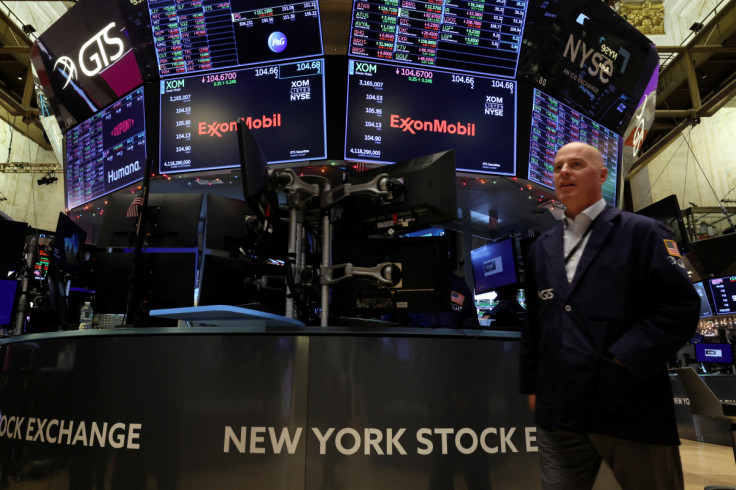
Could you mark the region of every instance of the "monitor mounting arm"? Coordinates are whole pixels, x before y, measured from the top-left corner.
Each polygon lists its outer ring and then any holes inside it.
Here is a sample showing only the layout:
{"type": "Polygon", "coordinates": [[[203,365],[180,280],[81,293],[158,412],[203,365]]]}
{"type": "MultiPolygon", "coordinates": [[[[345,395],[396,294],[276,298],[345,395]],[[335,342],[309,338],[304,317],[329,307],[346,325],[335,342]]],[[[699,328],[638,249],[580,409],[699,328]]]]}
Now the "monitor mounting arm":
{"type": "Polygon", "coordinates": [[[372,267],[357,267],[350,263],[342,264],[337,264],[322,268],[320,278],[321,285],[330,285],[357,276],[373,278],[378,282],[389,287],[397,287],[401,281],[401,264],[397,264],[390,262],[384,262],[372,267]],[[341,275],[335,277],[336,273],[341,275]]]}
{"type": "Polygon", "coordinates": [[[323,193],[322,198],[322,207],[329,207],[346,198],[352,195],[368,194],[372,194],[388,201],[398,200],[403,195],[404,185],[400,180],[391,178],[385,173],[381,173],[368,182],[360,184],[354,184],[346,183],[331,189],[323,193]]]}

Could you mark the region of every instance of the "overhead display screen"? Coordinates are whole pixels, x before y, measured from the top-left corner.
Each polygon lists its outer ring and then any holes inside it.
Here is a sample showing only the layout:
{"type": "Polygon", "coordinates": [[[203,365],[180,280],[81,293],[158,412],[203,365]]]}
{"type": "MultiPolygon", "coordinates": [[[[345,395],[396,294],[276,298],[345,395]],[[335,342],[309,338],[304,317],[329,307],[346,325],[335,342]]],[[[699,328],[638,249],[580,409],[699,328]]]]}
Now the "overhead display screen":
{"type": "Polygon", "coordinates": [[[731,314],[736,313],[736,276],[731,276],[722,278],[710,279],[709,281],[715,308],[717,314],[731,314]]]}
{"type": "Polygon", "coordinates": [[[146,16],[145,2],[126,2],[114,0],[80,0],[61,17],[36,40],[31,51],[31,60],[62,132],[94,115],[97,111],[133,90],[144,82],[158,77],[155,59],[151,45],[151,31],[146,22],[141,22],[146,16]]]}
{"type": "Polygon", "coordinates": [[[65,161],[67,208],[72,209],[143,179],[146,155],[146,138],[144,88],[140,87],[69,131],[65,135],[65,161]]]}
{"type": "Polygon", "coordinates": [[[621,147],[621,139],[619,135],[552,97],[534,88],[530,139],[528,180],[553,189],[553,167],[555,155],[558,149],[568,143],[578,141],[592,145],[602,153],[608,172],[608,177],[602,188],[603,198],[609,203],[615,206],[617,199],[617,186],[621,147]]]}
{"type": "Polygon", "coordinates": [[[516,81],[456,74],[441,71],[349,60],[348,96],[345,151],[345,160],[391,163],[455,148],[457,170],[506,175],[515,175],[516,81]]]}
{"type": "Polygon", "coordinates": [[[320,59],[164,80],[161,81],[160,100],[160,173],[170,173],[239,167],[239,151],[237,139],[237,121],[242,117],[253,134],[270,164],[326,158],[324,60],[320,59]]]}
{"type": "Polygon", "coordinates": [[[530,0],[516,80],[530,82],[565,103],[578,109],[607,127],[623,133],[635,111],[653,74],[657,72],[659,60],[656,50],[650,39],[636,29],[604,2],[597,0],[530,0]]]}
{"type": "Polygon", "coordinates": [[[516,72],[528,0],[354,0],[352,12],[351,33],[349,48],[350,55],[474,73],[514,78],[516,72]]]}
{"type": "Polygon", "coordinates": [[[191,0],[148,0],[149,11],[161,77],[180,76],[190,73],[241,67],[254,64],[288,60],[303,57],[323,55],[318,1],[289,2],[284,0],[191,0]]]}

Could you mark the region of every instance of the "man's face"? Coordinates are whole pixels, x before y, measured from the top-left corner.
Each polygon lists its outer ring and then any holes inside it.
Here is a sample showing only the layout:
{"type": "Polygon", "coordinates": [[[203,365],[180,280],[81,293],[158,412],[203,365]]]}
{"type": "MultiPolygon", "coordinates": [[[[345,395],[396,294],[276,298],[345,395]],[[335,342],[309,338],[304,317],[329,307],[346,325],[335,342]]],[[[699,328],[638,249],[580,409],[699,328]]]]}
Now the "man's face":
{"type": "Polygon", "coordinates": [[[568,216],[573,217],[602,198],[601,188],[607,177],[607,172],[600,153],[590,146],[580,143],[570,143],[559,150],[554,161],[553,183],[558,197],[566,207],[568,216]]]}

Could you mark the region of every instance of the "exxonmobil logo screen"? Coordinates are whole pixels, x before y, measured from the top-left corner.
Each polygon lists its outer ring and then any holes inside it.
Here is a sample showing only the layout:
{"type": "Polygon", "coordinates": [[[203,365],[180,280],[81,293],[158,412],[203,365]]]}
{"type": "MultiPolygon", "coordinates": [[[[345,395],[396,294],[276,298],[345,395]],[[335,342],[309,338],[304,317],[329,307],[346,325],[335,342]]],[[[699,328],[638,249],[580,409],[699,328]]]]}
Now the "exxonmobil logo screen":
{"type": "Polygon", "coordinates": [[[237,121],[242,119],[253,133],[269,163],[291,162],[326,158],[326,139],[324,93],[324,61],[319,59],[222,72],[161,81],[160,98],[161,119],[160,158],[160,172],[169,173],[238,167],[240,163],[237,139],[237,121]]]}
{"type": "Polygon", "coordinates": [[[457,170],[508,175],[514,175],[516,171],[515,153],[516,125],[516,85],[514,81],[417,68],[401,67],[379,63],[351,60],[349,64],[348,103],[345,143],[345,159],[391,163],[434,152],[456,149],[457,170]]]}

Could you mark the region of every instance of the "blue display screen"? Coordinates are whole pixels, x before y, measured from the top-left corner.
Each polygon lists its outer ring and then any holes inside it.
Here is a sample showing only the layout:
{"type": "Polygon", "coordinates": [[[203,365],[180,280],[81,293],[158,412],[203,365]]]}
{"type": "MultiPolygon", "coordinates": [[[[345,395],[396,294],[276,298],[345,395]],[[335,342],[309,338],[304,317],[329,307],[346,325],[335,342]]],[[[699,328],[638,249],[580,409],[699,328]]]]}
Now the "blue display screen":
{"type": "Polygon", "coordinates": [[[731,344],[725,343],[695,343],[695,353],[697,362],[705,362],[718,363],[733,364],[733,359],[732,348],[731,344]]]}
{"type": "Polygon", "coordinates": [[[0,325],[7,325],[10,323],[15,297],[18,282],[15,280],[0,280],[0,325]]]}
{"type": "Polygon", "coordinates": [[[512,284],[518,281],[514,245],[512,237],[498,242],[488,244],[471,251],[471,259],[474,276],[475,292],[477,294],[493,290],[493,289],[512,284]]]}

